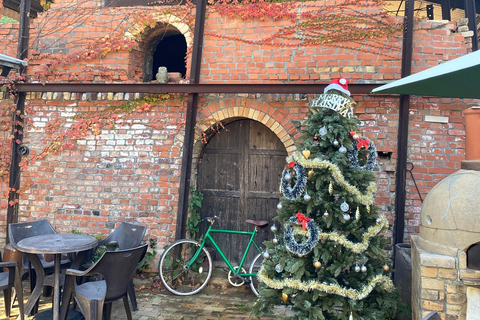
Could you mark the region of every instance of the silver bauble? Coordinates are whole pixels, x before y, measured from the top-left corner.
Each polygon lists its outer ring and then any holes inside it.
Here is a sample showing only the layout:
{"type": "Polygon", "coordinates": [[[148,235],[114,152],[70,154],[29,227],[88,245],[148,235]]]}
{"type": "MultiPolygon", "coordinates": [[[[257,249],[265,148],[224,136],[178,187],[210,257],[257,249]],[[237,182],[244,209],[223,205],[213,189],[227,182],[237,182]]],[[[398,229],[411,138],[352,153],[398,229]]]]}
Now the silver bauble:
{"type": "Polygon", "coordinates": [[[346,204],[345,200],[340,206],[340,208],[343,212],[347,212],[349,210],[349,206],[347,202],[346,204]]]}
{"type": "Polygon", "coordinates": [[[305,202],[309,202],[311,199],[311,197],[307,192],[304,196],[304,200],[305,202]]]}
{"type": "Polygon", "coordinates": [[[283,270],[282,266],[279,264],[278,263],[275,267],[275,271],[279,273],[281,273],[283,270]]]}
{"type": "Polygon", "coordinates": [[[328,132],[325,126],[323,126],[323,127],[319,129],[319,133],[321,136],[325,136],[327,133],[328,132]]]}
{"type": "Polygon", "coordinates": [[[367,267],[363,265],[361,268],[361,272],[366,272],[367,271],[367,267]]]}
{"type": "Polygon", "coordinates": [[[280,210],[284,207],[283,206],[281,202],[277,204],[277,209],[280,210]]]}
{"type": "Polygon", "coordinates": [[[339,142],[335,139],[333,143],[334,146],[338,146],[339,144],[339,142]]]}
{"type": "Polygon", "coordinates": [[[268,251],[266,251],[263,253],[263,257],[266,259],[269,259],[270,257],[270,253],[269,255],[268,251]]]}
{"type": "Polygon", "coordinates": [[[345,154],[347,151],[347,149],[343,146],[341,146],[338,151],[342,154],[345,154]]]}
{"type": "Polygon", "coordinates": [[[379,224],[382,222],[382,221],[380,217],[376,219],[376,223],[379,224]]]}
{"type": "Polygon", "coordinates": [[[351,137],[355,140],[358,140],[359,139],[359,135],[357,134],[355,134],[351,137]]]}
{"type": "Polygon", "coordinates": [[[352,217],[348,214],[344,214],[343,217],[345,221],[349,221],[351,218],[352,217]]]}
{"type": "Polygon", "coordinates": [[[292,178],[291,174],[290,173],[286,173],[284,176],[284,179],[288,182],[290,182],[292,178]]]}
{"type": "Polygon", "coordinates": [[[278,231],[277,230],[277,227],[274,225],[271,226],[271,231],[274,232],[278,231]]]}
{"type": "Polygon", "coordinates": [[[354,269],[355,272],[360,272],[361,269],[360,266],[356,265],[354,269]]]}
{"type": "Polygon", "coordinates": [[[279,239],[275,238],[273,239],[272,240],[272,241],[274,244],[278,244],[278,240],[279,239]]]}
{"type": "Polygon", "coordinates": [[[329,215],[329,214],[326,210],[323,215],[324,217],[328,217],[329,215]]]}

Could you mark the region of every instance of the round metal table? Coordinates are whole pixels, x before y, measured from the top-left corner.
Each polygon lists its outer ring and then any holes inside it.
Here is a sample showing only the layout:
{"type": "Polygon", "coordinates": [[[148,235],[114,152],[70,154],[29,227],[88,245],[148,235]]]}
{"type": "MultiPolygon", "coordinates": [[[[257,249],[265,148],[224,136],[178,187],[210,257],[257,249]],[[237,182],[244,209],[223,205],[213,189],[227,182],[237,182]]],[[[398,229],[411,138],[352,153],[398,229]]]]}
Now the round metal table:
{"type": "Polygon", "coordinates": [[[26,238],[20,241],[16,245],[16,249],[26,254],[34,267],[37,274],[37,279],[35,288],[30,297],[25,307],[26,314],[29,313],[40,296],[43,289],[43,280],[44,274],[42,265],[36,254],[54,254],[54,287],[53,320],[59,320],[60,304],[60,263],[62,254],[80,252],[94,248],[98,242],[94,237],[80,234],[50,234],[48,235],[43,235],[26,238]]]}

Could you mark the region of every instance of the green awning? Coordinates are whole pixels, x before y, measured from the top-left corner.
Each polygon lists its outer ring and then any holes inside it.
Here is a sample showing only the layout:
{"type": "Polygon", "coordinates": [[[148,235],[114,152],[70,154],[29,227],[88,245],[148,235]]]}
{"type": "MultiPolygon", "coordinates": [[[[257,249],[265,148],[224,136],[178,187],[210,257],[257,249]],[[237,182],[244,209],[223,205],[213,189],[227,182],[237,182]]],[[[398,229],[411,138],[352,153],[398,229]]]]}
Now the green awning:
{"type": "Polygon", "coordinates": [[[372,90],[372,94],[400,94],[409,95],[432,96],[459,98],[469,98],[480,99],[480,50],[479,50],[431,68],[379,87],[372,90]]]}

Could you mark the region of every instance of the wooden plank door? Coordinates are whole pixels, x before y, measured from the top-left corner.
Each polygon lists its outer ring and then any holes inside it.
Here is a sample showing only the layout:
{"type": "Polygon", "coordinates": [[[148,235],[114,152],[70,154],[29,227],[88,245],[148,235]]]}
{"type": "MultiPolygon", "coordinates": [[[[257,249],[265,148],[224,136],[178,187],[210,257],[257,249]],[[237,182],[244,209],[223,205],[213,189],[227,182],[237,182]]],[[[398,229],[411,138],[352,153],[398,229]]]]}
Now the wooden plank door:
{"type": "MultiPolygon", "coordinates": [[[[220,217],[214,227],[221,229],[242,230],[249,231],[253,230],[253,226],[246,224],[245,219],[272,221],[276,214],[276,207],[280,199],[279,186],[282,171],[285,165],[286,150],[282,143],[272,131],[260,122],[249,120],[238,120],[228,125],[213,137],[204,148],[199,162],[198,173],[198,190],[204,194],[201,211],[202,218],[216,215],[220,217]]],[[[214,238],[232,263],[239,264],[243,252],[248,242],[248,237],[243,235],[216,234],[214,238]]],[[[273,236],[269,228],[260,231],[256,237],[257,244],[261,244],[265,240],[273,236]]],[[[215,255],[213,260],[221,261],[220,255],[215,255]]],[[[254,256],[252,249],[247,262],[254,256]]]]}

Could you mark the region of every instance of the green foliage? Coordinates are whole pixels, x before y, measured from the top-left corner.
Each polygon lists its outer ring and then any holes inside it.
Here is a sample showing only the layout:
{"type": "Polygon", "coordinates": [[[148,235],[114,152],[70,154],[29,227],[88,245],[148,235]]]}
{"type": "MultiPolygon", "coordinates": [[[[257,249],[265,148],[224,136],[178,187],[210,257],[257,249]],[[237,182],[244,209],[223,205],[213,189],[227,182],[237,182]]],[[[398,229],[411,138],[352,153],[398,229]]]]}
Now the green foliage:
{"type": "Polygon", "coordinates": [[[141,273],[146,270],[150,270],[150,264],[149,264],[153,259],[155,256],[157,252],[156,251],[157,241],[155,238],[151,238],[148,240],[149,244],[149,248],[153,251],[147,251],[144,257],[139,263],[137,266],[136,271],[137,273],[141,273]]]}
{"type": "Polygon", "coordinates": [[[193,187],[190,187],[190,196],[188,204],[188,207],[190,215],[187,221],[186,229],[192,239],[198,240],[199,224],[201,218],[199,210],[201,207],[203,199],[203,194],[197,190],[193,187]]]}

